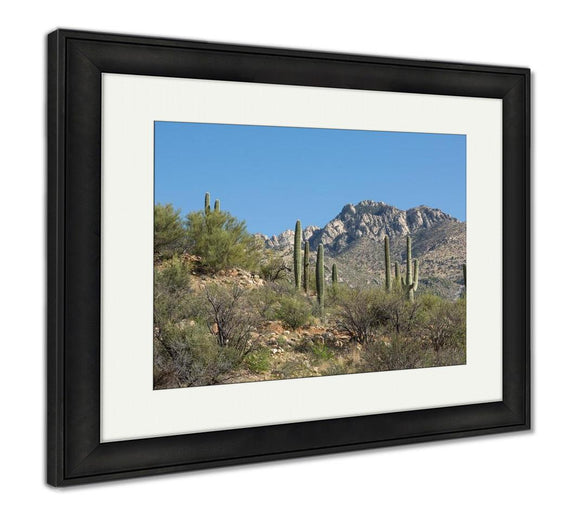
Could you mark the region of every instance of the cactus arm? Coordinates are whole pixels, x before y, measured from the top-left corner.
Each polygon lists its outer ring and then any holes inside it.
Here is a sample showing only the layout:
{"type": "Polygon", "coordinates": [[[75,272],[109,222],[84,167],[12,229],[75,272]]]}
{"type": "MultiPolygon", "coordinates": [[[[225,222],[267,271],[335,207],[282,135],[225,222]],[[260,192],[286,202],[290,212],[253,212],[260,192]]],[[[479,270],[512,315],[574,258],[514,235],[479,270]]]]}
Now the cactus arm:
{"type": "Polygon", "coordinates": [[[418,286],[419,276],[419,267],[418,260],[416,259],[414,260],[413,261],[413,291],[416,291],[418,286]]]}
{"type": "Polygon", "coordinates": [[[210,194],[211,193],[207,192],[205,194],[205,199],[204,210],[206,215],[210,213],[211,212],[210,201],[210,194]]]}
{"type": "Polygon", "coordinates": [[[215,212],[219,212],[220,210],[220,200],[218,199],[216,199],[214,203],[214,210],[215,212]]]}
{"type": "Polygon", "coordinates": [[[407,252],[406,275],[406,285],[409,286],[413,284],[412,279],[412,264],[411,266],[412,254],[411,239],[409,235],[407,237],[407,252]]]}
{"type": "Polygon", "coordinates": [[[303,282],[303,287],[305,292],[308,293],[308,289],[309,269],[309,242],[305,240],[304,250],[303,269],[304,267],[303,282]]]}

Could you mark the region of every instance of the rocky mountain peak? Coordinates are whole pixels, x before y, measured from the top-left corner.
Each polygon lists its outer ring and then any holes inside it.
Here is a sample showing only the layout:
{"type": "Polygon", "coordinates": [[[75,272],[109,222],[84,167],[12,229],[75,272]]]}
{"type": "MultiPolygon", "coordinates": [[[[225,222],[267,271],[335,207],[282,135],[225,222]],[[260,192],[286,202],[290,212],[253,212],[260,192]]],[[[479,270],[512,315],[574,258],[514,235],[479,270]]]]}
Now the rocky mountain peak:
{"type": "MultiPolygon", "coordinates": [[[[458,223],[458,220],[440,210],[423,205],[403,211],[383,202],[364,200],[355,205],[351,204],[346,204],[338,215],[322,228],[310,226],[303,229],[303,241],[309,240],[312,249],[322,242],[330,253],[338,254],[358,239],[365,238],[372,241],[380,241],[387,235],[392,238],[413,234],[419,230],[430,228],[442,222],[458,223]]],[[[285,249],[293,244],[294,230],[286,230],[277,236],[273,236],[266,240],[266,247],[274,249],[285,249]]]]}

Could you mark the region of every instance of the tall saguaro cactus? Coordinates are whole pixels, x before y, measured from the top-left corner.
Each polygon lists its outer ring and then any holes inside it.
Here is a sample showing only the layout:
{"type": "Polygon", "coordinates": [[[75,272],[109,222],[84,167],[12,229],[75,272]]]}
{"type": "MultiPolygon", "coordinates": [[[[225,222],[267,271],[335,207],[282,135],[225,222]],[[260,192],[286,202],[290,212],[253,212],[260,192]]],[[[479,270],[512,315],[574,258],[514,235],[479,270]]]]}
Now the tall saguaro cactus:
{"type": "Polygon", "coordinates": [[[211,212],[210,199],[210,194],[211,193],[207,192],[205,194],[205,201],[204,210],[206,215],[207,215],[211,212]]]}
{"type": "Polygon", "coordinates": [[[220,212],[220,200],[218,199],[216,199],[214,203],[214,211],[216,212],[220,212]]]}
{"type": "Polygon", "coordinates": [[[401,278],[400,267],[399,262],[395,262],[395,272],[394,285],[396,288],[400,288],[401,282],[401,278]]]}
{"type": "Polygon", "coordinates": [[[333,263],[332,267],[332,271],[331,275],[332,277],[332,281],[333,287],[337,287],[336,286],[338,283],[338,277],[337,268],[335,263],[333,263]]]}
{"type": "Polygon", "coordinates": [[[406,279],[403,284],[403,289],[406,291],[408,299],[413,302],[414,300],[414,294],[417,289],[418,285],[418,260],[412,260],[412,250],[411,239],[409,235],[407,237],[407,258],[406,275],[406,279]]]}
{"type": "Polygon", "coordinates": [[[320,308],[321,317],[324,313],[324,284],[325,286],[324,277],[324,248],[322,242],[318,246],[316,266],[316,286],[318,303],[320,308]]]}
{"type": "Polygon", "coordinates": [[[295,287],[298,291],[301,286],[301,273],[302,269],[301,260],[301,246],[302,234],[301,223],[298,219],[295,226],[294,241],[294,269],[295,287]]]}
{"type": "Polygon", "coordinates": [[[308,293],[309,275],[309,269],[310,261],[309,263],[310,254],[309,243],[307,239],[304,244],[303,275],[303,286],[305,293],[308,293]]]}
{"type": "Polygon", "coordinates": [[[388,236],[384,236],[384,255],[385,259],[386,281],[386,288],[387,292],[391,292],[392,289],[391,266],[390,249],[388,236]]]}

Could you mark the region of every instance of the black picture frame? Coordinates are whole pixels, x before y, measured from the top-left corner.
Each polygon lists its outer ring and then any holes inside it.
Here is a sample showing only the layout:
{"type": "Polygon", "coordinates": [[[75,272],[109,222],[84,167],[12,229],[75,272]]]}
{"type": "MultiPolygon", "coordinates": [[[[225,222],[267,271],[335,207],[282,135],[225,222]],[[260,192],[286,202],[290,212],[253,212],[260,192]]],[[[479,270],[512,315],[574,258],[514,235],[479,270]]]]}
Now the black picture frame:
{"type": "Polygon", "coordinates": [[[530,429],[530,69],[438,62],[233,45],[65,30],[58,30],[48,35],[47,78],[48,82],[47,143],[48,200],[47,223],[47,480],[50,485],[60,486],[261,461],[530,429]],[[503,401],[449,407],[134,440],[100,443],[100,281],[101,185],[101,72],[266,83],[461,96],[503,99],[503,362],[503,401]]]}

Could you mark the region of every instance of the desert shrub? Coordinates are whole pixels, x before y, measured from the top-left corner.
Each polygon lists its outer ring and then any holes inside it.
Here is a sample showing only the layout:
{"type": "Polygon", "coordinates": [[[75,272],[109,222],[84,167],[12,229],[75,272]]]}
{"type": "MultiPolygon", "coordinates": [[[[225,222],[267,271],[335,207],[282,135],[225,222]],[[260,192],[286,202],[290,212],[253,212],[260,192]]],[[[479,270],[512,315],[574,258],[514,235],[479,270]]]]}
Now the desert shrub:
{"type": "Polygon", "coordinates": [[[389,293],[381,292],[378,298],[375,302],[375,313],[380,324],[385,327],[385,332],[391,335],[412,335],[413,330],[416,330],[417,314],[421,306],[419,302],[412,302],[407,299],[403,291],[396,289],[389,293]]]}
{"type": "Polygon", "coordinates": [[[184,240],[184,230],[180,214],[180,210],[175,210],[171,204],[156,204],[154,210],[154,253],[156,260],[169,257],[182,249],[184,240]]]}
{"type": "Polygon", "coordinates": [[[188,253],[201,257],[200,269],[214,273],[220,270],[236,267],[252,271],[256,271],[260,263],[262,248],[262,242],[247,232],[245,222],[237,219],[229,213],[224,211],[217,211],[201,212],[188,213],[185,224],[186,238],[186,246],[188,253]]]}
{"type": "Polygon", "coordinates": [[[172,258],[159,267],[154,269],[154,322],[156,327],[162,327],[167,323],[173,324],[188,318],[192,318],[196,316],[196,310],[199,311],[199,306],[189,286],[190,278],[189,267],[187,263],[181,260],[177,255],[172,258]]]}
{"type": "Polygon", "coordinates": [[[455,349],[465,347],[466,324],[465,301],[462,299],[455,301],[449,301],[433,295],[427,295],[421,297],[421,307],[417,317],[417,327],[422,337],[428,340],[433,348],[437,353],[445,349],[455,349]]]}
{"type": "Polygon", "coordinates": [[[311,306],[302,296],[296,295],[283,296],[285,295],[279,297],[275,313],[275,317],[283,323],[287,328],[295,329],[302,327],[309,323],[311,316],[311,306]]]}
{"type": "Polygon", "coordinates": [[[168,292],[175,293],[189,289],[190,275],[190,268],[188,263],[182,260],[175,254],[167,263],[155,270],[155,285],[168,291],[168,292]]]}
{"type": "Polygon", "coordinates": [[[361,371],[380,371],[395,370],[430,367],[434,365],[434,353],[430,346],[423,344],[419,341],[411,339],[394,336],[388,344],[381,341],[375,342],[365,345],[361,353],[361,371]]]}
{"type": "Polygon", "coordinates": [[[321,372],[321,375],[329,376],[336,375],[342,375],[347,374],[356,373],[361,371],[355,363],[349,358],[335,357],[330,359],[324,368],[321,372]]]}
{"type": "Polygon", "coordinates": [[[328,347],[325,343],[321,342],[314,342],[311,346],[312,352],[316,360],[321,361],[326,361],[332,359],[334,356],[332,349],[328,347]]]}
{"type": "Polygon", "coordinates": [[[250,352],[246,357],[244,361],[249,370],[255,373],[262,373],[268,371],[270,368],[270,353],[269,349],[263,347],[250,352]]]}
{"type": "Polygon", "coordinates": [[[288,280],[292,270],[285,262],[283,258],[271,250],[267,250],[260,265],[259,272],[260,276],[266,281],[273,282],[280,280],[288,280]]]}
{"type": "Polygon", "coordinates": [[[259,316],[266,320],[275,320],[275,310],[279,296],[272,284],[267,284],[252,290],[247,297],[249,305],[254,309],[259,316]]]}
{"type": "Polygon", "coordinates": [[[165,387],[183,387],[216,384],[226,382],[231,371],[238,367],[242,360],[239,350],[219,347],[204,324],[184,324],[170,325],[166,324],[162,331],[158,331],[154,343],[154,387],[157,389],[165,387]]]}
{"type": "Polygon", "coordinates": [[[309,377],[314,375],[311,369],[307,366],[300,360],[290,360],[285,362],[272,373],[280,379],[289,379],[294,378],[309,377]]]}
{"type": "Polygon", "coordinates": [[[385,293],[379,289],[347,289],[341,292],[337,304],[336,321],[339,329],[349,335],[352,340],[361,343],[366,343],[373,340],[376,336],[379,328],[386,319],[382,314],[381,302],[385,297],[385,293]]]}
{"type": "Polygon", "coordinates": [[[447,346],[441,349],[435,353],[435,357],[434,366],[449,366],[466,364],[466,347],[465,342],[447,346]]]}
{"type": "Polygon", "coordinates": [[[243,355],[247,354],[250,349],[249,342],[253,331],[258,321],[258,317],[247,298],[247,293],[237,285],[230,288],[214,285],[206,287],[207,309],[207,324],[219,347],[226,347],[234,349],[243,355]]]}

